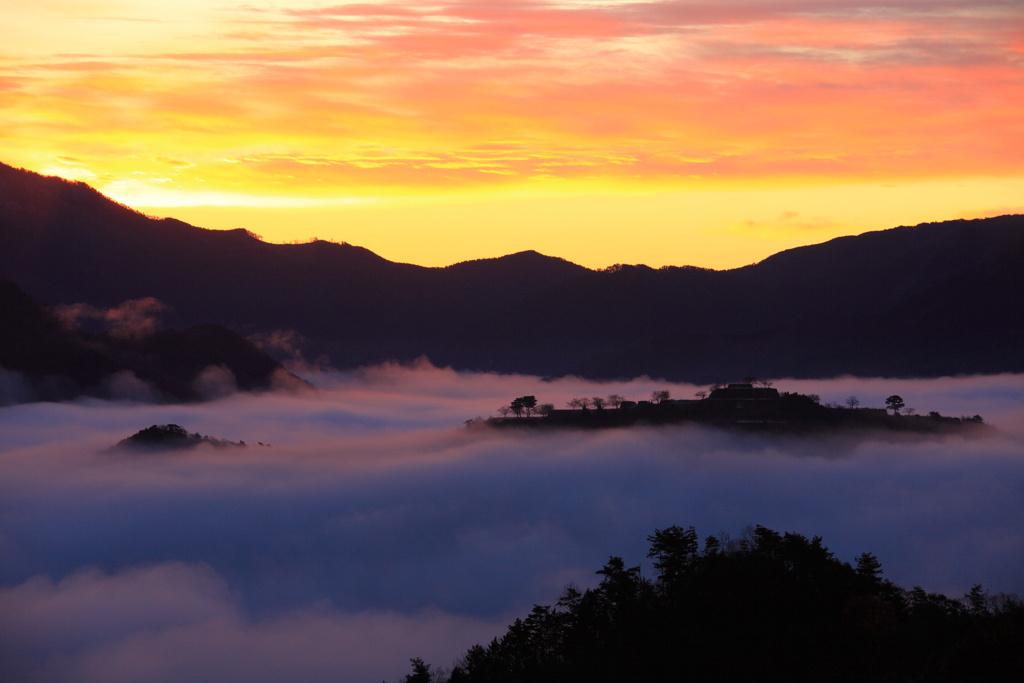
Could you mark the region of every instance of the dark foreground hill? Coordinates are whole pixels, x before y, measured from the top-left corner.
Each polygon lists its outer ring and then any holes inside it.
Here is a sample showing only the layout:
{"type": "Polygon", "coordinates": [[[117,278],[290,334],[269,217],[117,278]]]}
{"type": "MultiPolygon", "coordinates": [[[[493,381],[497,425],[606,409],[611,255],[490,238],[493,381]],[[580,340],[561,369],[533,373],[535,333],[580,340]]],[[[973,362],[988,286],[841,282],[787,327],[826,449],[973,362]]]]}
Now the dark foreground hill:
{"type": "Polygon", "coordinates": [[[196,325],[184,331],[162,330],[140,336],[88,333],[56,316],[50,309],[37,303],[12,282],[0,280],[0,365],[6,372],[7,384],[0,393],[0,403],[34,400],[60,400],[86,395],[108,398],[127,398],[176,401],[195,401],[236,390],[251,391],[267,389],[279,383],[302,383],[278,363],[235,332],[216,324],[196,325]]]}
{"type": "Polygon", "coordinates": [[[413,659],[413,672],[404,683],[646,683],[652,681],[790,682],[1009,683],[1024,679],[1024,604],[1016,596],[990,595],[978,584],[959,601],[915,587],[908,591],[882,578],[882,566],[870,552],[859,556],[854,566],[835,557],[820,539],[758,527],[748,530],[740,541],[723,534],[708,537],[701,549],[695,529],[672,526],[649,537],[657,577],[650,580],[615,556],[596,574],[603,576],[599,587],[581,592],[570,585],[554,606],[539,606],[486,646],[475,645],[452,668],[433,671],[421,659],[413,659]]]}
{"type": "Polygon", "coordinates": [[[244,230],[210,231],[170,219],[152,219],[108,199],[87,186],[0,165],[0,273],[50,305],[84,302],[109,308],[129,299],[155,297],[170,307],[167,320],[178,327],[214,320],[246,335],[286,329],[305,338],[307,358],[325,354],[340,367],[427,355],[434,363],[459,368],[554,375],[571,372],[597,379],[646,375],[699,382],[746,376],[820,377],[841,374],[916,376],[1024,370],[1024,216],[927,224],[869,233],[782,252],[757,264],[725,272],[689,267],[618,266],[598,272],[532,252],[435,268],[393,263],[359,247],[321,241],[292,245],[267,244],[244,230]]]}

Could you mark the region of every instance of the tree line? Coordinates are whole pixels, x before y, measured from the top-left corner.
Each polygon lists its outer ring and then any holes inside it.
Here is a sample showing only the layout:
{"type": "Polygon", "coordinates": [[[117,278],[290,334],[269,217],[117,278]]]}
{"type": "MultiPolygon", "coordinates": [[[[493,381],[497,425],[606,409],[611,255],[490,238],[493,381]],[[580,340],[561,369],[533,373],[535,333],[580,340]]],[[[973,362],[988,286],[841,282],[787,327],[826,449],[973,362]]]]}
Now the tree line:
{"type": "MultiPolygon", "coordinates": [[[[530,417],[534,415],[547,416],[555,409],[554,403],[538,404],[536,397],[529,395],[514,399],[510,404],[499,407],[496,411],[505,419],[511,414],[517,417],[530,417]]],[[[599,410],[606,408],[619,409],[626,400],[622,395],[612,393],[606,397],[572,397],[565,404],[568,409],[580,409],[585,410],[592,408],[599,410]]],[[[895,394],[885,398],[885,410],[892,410],[893,416],[904,415],[912,416],[916,414],[916,409],[906,406],[903,398],[895,394]]],[[[861,402],[857,396],[849,395],[843,405],[837,402],[825,403],[825,407],[838,409],[843,408],[854,410],[861,408],[861,402]]],[[[672,401],[670,391],[664,389],[651,392],[649,401],[652,405],[672,401]]],[[[727,386],[721,383],[714,383],[706,390],[699,390],[694,394],[697,399],[703,400],[716,390],[727,386]]],[[[745,382],[761,388],[772,388],[773,382],[769,380],[759,380],[748,377],[745,382]]],[[[821,397],[814,393],[805,395],[782,392],[781,397],[796,396],[804,396],[815,404],[821,404],[821,397]]],[[[960,417],[961,421],[984,422],[980,415],[960,417]]],[[[942,417],[938,412],[930,411],[928,417],[937,418],[942,417]]]]}
{"type": "Polygon", "coordinates": [[[449,669],[433,669],[421,659],[412,659],[413,670],[404,683],[636,683],[656,681],[865,681],[912,683],[957,681],[995,683],[1024,680],[1024,603],[1014,595],[990,594],[977,584],[960,600],[917,587],[907,590],[884,578],[881,564],[872,553],[863,553],[852,563],[839,560],[818,538],[777,532],[762,526],[750,527],[736,540],[725,534],[705,538],[702,547],[694,527],[671,526],[648,537],[656,577],[646,578],[638,566],[627,566],[621,557],[612,557],[596,574],[602,577],[598,587],[582,591],[570,584],[554,605],[538,606],[487,645],[474,645],[449,669]]]}

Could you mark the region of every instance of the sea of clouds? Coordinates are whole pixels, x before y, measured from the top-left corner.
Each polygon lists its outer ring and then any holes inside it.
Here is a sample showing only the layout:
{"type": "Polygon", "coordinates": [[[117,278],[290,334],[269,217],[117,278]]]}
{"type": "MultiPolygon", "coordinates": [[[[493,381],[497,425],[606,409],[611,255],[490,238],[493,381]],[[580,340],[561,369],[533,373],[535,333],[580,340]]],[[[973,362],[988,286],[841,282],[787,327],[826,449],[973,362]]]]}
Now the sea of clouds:
{"type": "Polygon", "coordinates": [[[1024,593],[1024,375],[917,380],[845,379],[814,381],[776,380],[775,387],[841,402],[855,394],[864,406],[879,406],[894,392],[920,412],[982,416],[997,428],[983,438],[780,438],[678,426],[586,432],[494,430],[462,424],[528,393],[562,408],[569,397],[617,394],[640,400],[659,388],[688,399],[699,387],[646,380],[598,384],[572,378],[549,382],[533,377],[459,373],[422,364],[307,375],[318,390],[227,397],[197,406],[95,401],[0,407],[0,668],[10,680],[65,682],[397,681],[413,656],[444,667],[474,643],[488,641],[534,604],[552,604],[566,584],[596,585],[594,572],[614,554],[650,573],[646,536],[671,524],[694,525],[702,537],[755,524],[821,537],[842,560],[873,551],[895,582],[959,596],[980,582],[989,590],[1024,593]],[[145,426],[168,423],[249,445],[246,449],[202,447],[184,452],[129,454],[105,449],[145,426]]]}

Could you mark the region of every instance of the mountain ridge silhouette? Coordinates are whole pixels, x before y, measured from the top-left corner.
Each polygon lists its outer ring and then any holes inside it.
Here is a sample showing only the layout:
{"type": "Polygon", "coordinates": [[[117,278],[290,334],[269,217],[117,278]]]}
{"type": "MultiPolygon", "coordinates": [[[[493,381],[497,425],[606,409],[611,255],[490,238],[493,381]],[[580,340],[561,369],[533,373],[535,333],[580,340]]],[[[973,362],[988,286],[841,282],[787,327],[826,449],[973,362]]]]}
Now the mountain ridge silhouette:
{"type": "Polygon", "coordinates": [[[598,271],[532,251],[434,268],[391,262],[362,247],[319,240],[303,244],[267,244],[243,229],[216,231],[147,216],[110,200],[89,186],[0,164],[0,271],[39,300],[55,305],[83,302],[109,308],[126,300],[152,296],[169,306],[166,321],[179,328],[213,320],[246,335],[282,330],[298,332],[306,341],[306,357],[326,354],[337,368],[427,356],[435,363],[460,369],[611,378],[644,375],[700,382],[747,375],[808,377],[847,374],[911,376],[1024,371],[1020,341],[1024,332],[1024,215],[930,223],[865,233],[779,252],[758,263],[731,270],[621,265],[598,271]]]}

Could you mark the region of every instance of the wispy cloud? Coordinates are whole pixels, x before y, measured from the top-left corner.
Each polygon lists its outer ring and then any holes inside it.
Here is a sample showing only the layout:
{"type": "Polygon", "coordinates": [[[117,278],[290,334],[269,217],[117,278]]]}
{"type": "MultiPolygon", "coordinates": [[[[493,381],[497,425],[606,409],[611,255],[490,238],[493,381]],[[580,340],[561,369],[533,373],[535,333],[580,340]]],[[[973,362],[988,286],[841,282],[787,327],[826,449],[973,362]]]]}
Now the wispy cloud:
{"type": "Polygon", "coordinates": [[[55,309],[57,315],[72,325],[79,325],[93,321],[101,323],[104,327],[104,331],[109,331],[115,336],[130,338],[138,338],[151,334],[157,327],[159,323],[158,315],[167,310],[167,306],[152,296],[140,299],[128,300],[114,308],[100,309],[85,303],[62,305],[55,309]]]}
{"type": "MultiPolygon", "coordinates": [[[[533,183],[539,177],[584,183],[671,185],[692,174],[687,159],[705,159],[708,174],[737,179],[820,176],[839,180],[877,176],[912,178],[1017,172],[1018,112],[1023,54],[1019,6],[1011,2],[686,2],[562,2],[511,0],[503,2],[266,3],[195,11],[204,21],[189,28],[155,4],[138,6],[138,18],[156,20],[143,41],[77,37],[73,49],[25,47],[0,67],[0,79],[16,84],[1,103],[3,115],[29,149],[60,149],[116,175],[147,169],[161,158],[189,158],[188,174],[172,179],[177,189],[198,191],[200,180],[223,192],[241,187],[260,194],[406,191],[533,183]],[[493,141],[513,141],[525,150],[519,162],[497,167],[433,156],[468,157],[493,141]],[[287,165],[264,163],[226,172],[215,160],[222,158],[305,159],[321,156],[340,161],[303,172],[287,165]],[[361,145],[399,150],[389,162],[361,160],[361,145]]],[[[93,30],[111,19],[68,9],[60,21],[88,19],[93,30]]],[[[42,21],[48,16],[26,4],[19,11],[42,21]]]]}

